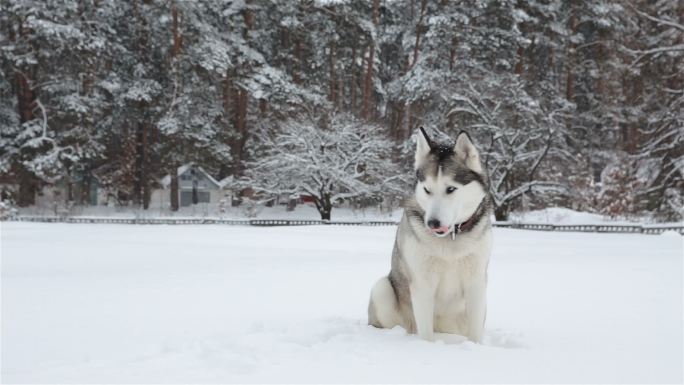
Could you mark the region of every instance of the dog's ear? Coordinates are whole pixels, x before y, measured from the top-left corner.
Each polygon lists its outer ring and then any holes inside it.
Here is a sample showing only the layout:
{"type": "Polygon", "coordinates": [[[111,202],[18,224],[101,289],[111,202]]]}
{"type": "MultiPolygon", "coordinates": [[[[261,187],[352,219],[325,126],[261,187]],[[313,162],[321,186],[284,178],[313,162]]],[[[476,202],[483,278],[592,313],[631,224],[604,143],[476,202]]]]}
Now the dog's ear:
{"type": "Polygon", "coordinates": [[[417,142],[414,167],[418,169],[420,164],[423,160],[428,155],[430,151],[432,146],[432,142],[423,128],[421,126],[416,134],[416,142],[417,142]]]}
{"type": "Polygon", "coordinates": [[[453,150],[457,157],[462,161],[463,161],[468,168],[478,173],[482,173],[483,168],[481,164],[478,150],[476,149],[469,136],[465,131],[461,131],[458,136],[453,150]]]}

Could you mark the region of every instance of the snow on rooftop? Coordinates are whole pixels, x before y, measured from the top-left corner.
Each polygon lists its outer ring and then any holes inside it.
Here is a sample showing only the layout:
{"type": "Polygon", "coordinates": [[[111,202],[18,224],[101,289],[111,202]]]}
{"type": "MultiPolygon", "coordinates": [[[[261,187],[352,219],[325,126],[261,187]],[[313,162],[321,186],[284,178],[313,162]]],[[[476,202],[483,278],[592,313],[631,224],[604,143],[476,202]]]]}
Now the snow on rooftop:
{"type": "MultiPolygon", "coordinates": [[[[188,163],[177,168],[177,175],[180,176],[182,175],[191,168],[194,167],[202,173],[214,184],[220,188],[224,186],[214,178],[200,166],[198,166],[192,163],[188,163]]],[[[160,184],[164,187],[168,187],[171,182],[171,176],[167,174],[167,175],[160,179],[160,184]]]]}

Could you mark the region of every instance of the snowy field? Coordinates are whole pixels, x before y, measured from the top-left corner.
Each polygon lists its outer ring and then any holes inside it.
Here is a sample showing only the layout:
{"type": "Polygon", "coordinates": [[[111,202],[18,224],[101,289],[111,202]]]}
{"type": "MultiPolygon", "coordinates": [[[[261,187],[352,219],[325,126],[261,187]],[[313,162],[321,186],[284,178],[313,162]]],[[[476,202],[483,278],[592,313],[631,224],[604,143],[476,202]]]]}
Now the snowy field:
{"type": "Polygon", "coordinates": [[[683,237],[673,234],[658,236],[615,234],[559,233],[495,229],[494,255],[490,264],[489,308],[484,343],[476,345],[452,336],[441,336],[437,343],[424,342],[400,329],[380,330],[365,325],[369,288],[378,277],[387,273],[394,234],[393,227],[339,227],[335,226],[268,228],[216,226],[158,226],[7,223],[0,223],[2,260],[2,382],[76,383],[359,382],[470,382],[621,383],[682,382],[682,271],[683,237]]]}

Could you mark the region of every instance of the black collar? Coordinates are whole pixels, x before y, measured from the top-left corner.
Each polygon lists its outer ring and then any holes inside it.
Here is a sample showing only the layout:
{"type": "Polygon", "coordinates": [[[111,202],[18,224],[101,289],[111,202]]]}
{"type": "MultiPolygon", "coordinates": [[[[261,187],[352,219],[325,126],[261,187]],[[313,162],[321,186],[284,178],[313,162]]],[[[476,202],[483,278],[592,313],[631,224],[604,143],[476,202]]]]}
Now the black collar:
{"type": "Polygon", "coordinates": [[[482,200],[473,214],[470,218],[463,222],[457,225],[455,225],[453,230],[451,233],[452,239],[454,239],[456,234],[458,234],[471,231],[474,227],[479,221],[484,213],[486,197],[482,199],[482,200]]]}

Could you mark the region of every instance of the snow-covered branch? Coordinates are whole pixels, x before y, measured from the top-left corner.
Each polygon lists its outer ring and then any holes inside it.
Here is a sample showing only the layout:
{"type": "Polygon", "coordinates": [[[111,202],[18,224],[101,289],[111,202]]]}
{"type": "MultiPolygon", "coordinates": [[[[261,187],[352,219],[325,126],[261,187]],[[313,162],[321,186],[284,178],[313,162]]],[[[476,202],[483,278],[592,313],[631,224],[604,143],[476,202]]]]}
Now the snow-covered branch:
{"type": "Polygon", "coordinates": [[[628,3],[629,7],[635,12],[641,16],[646,18],[659,24],[665,25],[679,30],[684,32],[684,25],[676,22],[652,16],[647,13],[643,12],[632,5],[628,3]]]}

